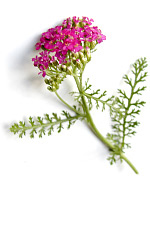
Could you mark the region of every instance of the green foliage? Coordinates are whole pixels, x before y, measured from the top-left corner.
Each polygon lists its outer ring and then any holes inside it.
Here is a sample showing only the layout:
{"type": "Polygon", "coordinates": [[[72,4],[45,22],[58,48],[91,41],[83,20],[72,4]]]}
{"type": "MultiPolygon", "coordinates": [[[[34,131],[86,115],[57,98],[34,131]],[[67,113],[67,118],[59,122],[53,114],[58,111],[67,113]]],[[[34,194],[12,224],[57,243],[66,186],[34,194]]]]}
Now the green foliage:
{"type": "Polygon", "coordinates": [[[112,123],[113,132],[112,134],[108,134],[107,137],[116,147],[116,152],[112,152],[110,157],[109,158],[110,162],[112,163],[116,161],[117,154],[119,158],[119,153],[123,152],[125,148],[129,148],[131,147],[130,143],[126,142],[126,138],[133,136],[136,132],[136,128],[140,123],[136,120],[136,116],[139,115],[142,106],[144,106],[145,102],[140,100],[139,97],[146,88],[146,86],[142,85],[142,84],[147,76],[147,72],[145,70],[146,66],[147,68],[147,63],[146,58],[142,58],[140,59],[139,59],[133,64],[131,68],[131,72],[132,78],[127,75],[126,74],[123,78],[125,82],[128,86],[130,90],[128,93],[124,90],[118,89],[118,95],[119,96],[115,97],[114,104],[115,105],[111,107],[110,114],[113,124],[112,123]],[[120,113],[116,112],[120,110],[120,113]]]}
{"type": "Polygon", "coordinates": [[[107,91],[105,91],[101,93],[100,89],[98,89],[95,91],[91,89],[92,87],[92,85],[87,83],[89,82],[89,80],[88,78],[86,82],[85,83],[85,87],[84,85],[83,89],[81,93],[73,92],[70,93],[73,94],[75,98],[75,102],[76,100],[81,107],[82,105],[82,101],[81,97],[84,96],[86,97],[88,105],[88,109],[91,110],[93,107],[93,103],[95,103],[97,109],[100,108],[101,105],[102,111],[104,111],[106,107],[107,106],[111,107],[113,104],[113,98],[114,96],[111,97],[106,99],[102,99],[107,96],[107,91]]]}
{"type": "Polygon", "coordinates": [[[104,91],[101,95],[100,93],[100,89],[98,89],[95,91],[91,89],[92,87],[92,85],[90,84],[88,84],[89,79],[87,79],[87,81],[85,83],[85,87],[83,87],[83,95],[87,98],[89,109],[90,110],[91,110],[93,106],[93,103],[94,101],[97,109],[101,106],[99,105],[102,104],[102,112],[105,108],[106,103],[110,101],[110,99],[108,99],[104,101],[102,98],[106,96],[107,92],[108,91],[104,91]]]}
{"type": "Polygon", "coordinates": [[[82,120],[82,116],[81,115],[71,116],[69,112],[63,110],[60,117],[56,113],[52,113],[52,115],[50,118],[48,114],[45,114],[43,118],[39,117],[39,116],[34,119],[31,117],[29,117],[28,123],[21,121],[18,123],[14,123],[9,130],[15,134],[19,134],[20,139],[21,138],[25,135],[26,135],[26,131],[30,130],[30,137],[32,138],[38,133],[40,139],[41,137],[47,133],[49,134],[47,135],[51,135],[54,130],[54,128],[56,128],[58,133],[60,133],[63,128],[64,123],[68,123],[67,128],[69,129],[76,121],[77,120],[81,118],[82,120]]]}
{"type": "Polygon", "coordinates": [[[48,86],[48,90],[54,91],[59,100],[72,111],[76,114],[73,116],[68,112],[63,110],[60,116],[53,112],[51,117],[46,113],[43,118],[39,117],[39,116],[35,118],[29,117],[28,122],[20,121],[19,123],[15,123],[11,126],[10,131],[22,138],[28,130],[31,138],[34,138],[35,134],[38,134],[40,138],[46,134],[51,135],[55,128],[59,134],[64,127],[66,122],[68,130],[78,119],[86,121],[95,134],[110,150],[110,155],[108,159],[111,165],[118,160],[122,161],[126,161],[136,174],[138,172],[131,162],[125,157],[124,150],[131,147],[131,146],[127,139],[136,134],[136,127],[140,124],[135,117],[140,114],[141,108],[144,106],[145,102],[139,99],[146,87],[143,84],[147,76],[147,72],[145,70],[147,66],[146,58],[139,59],[132,65],[130,73],[125,75],[123,78],[125,83],[125,90],[119,89],[116,98],[114,95],[107,99],[107,91],[101,92],[100,88],[95,91],[92,90],[92,85],[88,83],[89,79],[88,78],[83,87],[82,81],[82,77],[85,66],[83,58],[84,57],[83,53],[79,54],[82,65],[81,67],[77,66],[73,61],[77,62],[75,57],[65,65],[58,66],[58,62],[53,62],[46,71],[47,79],[46,77],[45,82],[48,86]],[[110,109],[110,114],[112,122],[112,133],[107,134],[106,138],[102,136],[95,125],[91,116],[90,111],[94,105],[103,111],[105,110],[106,106],[110,109]],[[71,106],[58,95],[57,90],[59,85],[68,75],[72,75],[73,76],[77,86],[78,92],[71,92],[77,105],[71,106]]]}

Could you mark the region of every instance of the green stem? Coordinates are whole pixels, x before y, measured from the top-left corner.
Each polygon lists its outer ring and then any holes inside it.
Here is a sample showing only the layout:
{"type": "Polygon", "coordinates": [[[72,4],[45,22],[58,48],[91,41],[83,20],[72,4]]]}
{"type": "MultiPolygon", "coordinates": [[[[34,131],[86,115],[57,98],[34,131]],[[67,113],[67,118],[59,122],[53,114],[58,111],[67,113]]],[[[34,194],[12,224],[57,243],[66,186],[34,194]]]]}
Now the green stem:
{"type": "MultiPolygon", "coordinates": [[[[83,108],[86,114],[88,124],[96,136],[111,150],[115,152],[116,149],[114,145],[103,136],[99,131],[94,123],[94,122],[89,111],[85,98],[83,95],[81,95],[82,102],[83,104],[83,108]]],[[[75,76],[74,77],[76,83],[80,94],[82,94],[82,77],[83,72],[81,72],[80,77],[79,79],[77,75],[75,76]]],[[[128,162],[128,164],[137,175],[138,173],[138,172],[134,166],[127,158],[122,151],[120,154],[119,152],[119,154],[122,160],[123,159],[127,164],[128,162]]]]}
{"type": "Polygon", "coordinates": [[[73,111],[78,115],[80,115],[84,117],[85,115],[80,112],[73,107],[68,104],[68,103],[63,100],[57,92],[56,90],[55,93],[59,100],[65,104],[69,109],[73,111]]]}
{"type": "Polygon", "coordinates": [[[128,159],[122,152],[120,155],[123,160],[129,165],[136,174],[138,174],[138,171],[137,170],[131,162],[132,161],[128,160],[128,159]]]}

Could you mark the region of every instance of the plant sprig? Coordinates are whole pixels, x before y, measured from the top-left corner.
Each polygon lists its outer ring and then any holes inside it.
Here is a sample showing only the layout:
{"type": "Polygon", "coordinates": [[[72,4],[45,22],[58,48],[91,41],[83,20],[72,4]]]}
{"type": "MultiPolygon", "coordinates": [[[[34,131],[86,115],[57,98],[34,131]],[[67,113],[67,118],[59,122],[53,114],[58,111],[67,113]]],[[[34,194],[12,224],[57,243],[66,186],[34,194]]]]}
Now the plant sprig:
{"type": "MultiPolygon", "coordinates": [[[[145,70],[147,66],[147,62],[146,58],[141,58],[136,61],[131,67],[132,78],[125,74],[123,78],[125,82],[130,88],[130,92],[128,93],[124,90],[118,89],[118,95],[115,99],[115,108],[117,108],[120,112],[121,110],[122,117],[118,112],[117,114],[117,110],[112,107],[110,115],[113,123],[112,125],[113,131],[113,133],[107,135],[108,139],[112,141],[116,147],[121,151],[119,152],[123,152],[125,148],[129,148],[131,147],[130,143],[126,142],[126,139],[136,134],[136,130],[134,129],[141,123],[136,120],[136,116],[140,114],[141,110],[141,106],[142,108],[145,104],[145,101],[141,101],[138,97],[142,95],[142,93],[146,88],[147,87],[141,84],[146,80],[147,74],[145,70]]],[[[112,163],[116,161],[115,156],[119,155],[114,153],[115,152],[111,153],[111,158],[109,158],[109,159],[112,163]]]]}
{"type": "Polygon", "coordinates": [[[10,131],[14,133],[14,134],[18,134],[21,139],[26,134],[27,131],[30,131],[30,138],[34,138],[35,134],[37,134],[38,132],[39,138],[46,134],[46,130],[48,135],[51,135],[55,128],[56,128],[58,133],[60,133],[63,128],[64,123],[68,123],[67,128],[69,129],[78,119],[82,119],[82,116],[78,114],[74,115],[76,116],[71,116],[69,112],[63,110],[60,117],[59,115],[58,117],[57,113],[52,113],[52,114],[51,118],[48,114],[45,114],[43,118],[39,117],[39,116],[34,119],[32,118],[34,117],[29,117],[28,122],[20,121],[19,123],[15,123],[11,126],[10,131]]]}
{"type": "Polygon", "coordinates": [[[59,117],[55,112],[50,116],[46,113],[43,118],[41,117],[29,117],[28,122],[22,121],[12,124],[10,131],[22,138],[26,133],[28,131],[32,139],[37,133],[40,138],[46,134],[51,135],[54,129],[56,129],[58,133],[63,129],[66,122],[68,130],[78,119],[84,120],[89,127],[99,140],[109,149],[110,153],[109,161],[112,165],[118,159],[127,163],[136,174],[138,173],[137,169],[125,155],[125,149],[131,147],[128,138],[136,134],[136,127],[140,124],[136,117],[140,112],[145,103],[140,97],[143,92],[146,88],[143,84],[147,76],[147,72],[145,70],[147,66],[146,58],[139,59],[132,65],[131,72],[131,76],[126,74],[123,78],[125,83],[128,88],[129,92],[119,88],[116,96],[107,97],[107,92],[98,89],[94,92],[88,78],[84,85],[83,80],[83,74],[86,64],[91,61],[91,54],[96,50],[96,46],[105,40],[106,40],[106,37],[97,26],[92,26],[93,20],[83,16],[82,18],[74,16],[68,18],[54,28],[50,28],[46,32],[42,33],[40,40],[36,43],[35,48],[40,52],[32,59],[34,66],[39,68],[40,73],[45,78],[44,80],[47,85],[47,89],[55,94],[57,98],[75,115],[71,115],[68,111],[63,111],[59,117]],[[105,138],[97,128],[91,115],[91,112],[94,104],[98,110],[105,111],[106,105],[109,109],[112,122],[112,132],[108,134],[105,138]],[[72,106],[61,97],[57,92],[61,84],[68,75],[74,78],[78,92],[71,92],[77,105],[72,106]]]}

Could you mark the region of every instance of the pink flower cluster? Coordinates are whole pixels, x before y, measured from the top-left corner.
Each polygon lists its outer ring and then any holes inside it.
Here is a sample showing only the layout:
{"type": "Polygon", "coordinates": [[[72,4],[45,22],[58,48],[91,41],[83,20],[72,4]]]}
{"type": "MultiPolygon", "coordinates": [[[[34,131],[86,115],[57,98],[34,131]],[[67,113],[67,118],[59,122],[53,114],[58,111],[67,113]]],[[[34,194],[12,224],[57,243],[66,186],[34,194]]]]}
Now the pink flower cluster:
{"type": "Polygon", "coordinates": [[[99,43],[106,39],[105,35],[102,34],[100,29],[99,28],[95,26],[91,27],[93,20],[86,17],[82,17],[82,19],[78,18],[75,15],[72,19],[70,17],[63,21],[62,25],[58,26],[54,28],[48,29],[48,31],[43,33],[41,37],[39,42],[36,45],[36,50],[40,50],[40,49],[44,50],[40,53],[40,56],[36,56],[36,57],[32,59],[34,63],[34,66],[37,66],[41,70],[43,77],[47,74],[46,73],[45,71],[48,67],[51,62],[58,60],[56,61],[60,64],[64,64],[67,62],[66,60],[68,53],[69,52],[73,52],[75,53],[81,51],[82,49],[87,47],[85,42],[89,42],[89,44],[94,41],[94,42],[99,43]],[[49,56],[52,51],[55,55],[53,57],[49,57],[49,56]]]}

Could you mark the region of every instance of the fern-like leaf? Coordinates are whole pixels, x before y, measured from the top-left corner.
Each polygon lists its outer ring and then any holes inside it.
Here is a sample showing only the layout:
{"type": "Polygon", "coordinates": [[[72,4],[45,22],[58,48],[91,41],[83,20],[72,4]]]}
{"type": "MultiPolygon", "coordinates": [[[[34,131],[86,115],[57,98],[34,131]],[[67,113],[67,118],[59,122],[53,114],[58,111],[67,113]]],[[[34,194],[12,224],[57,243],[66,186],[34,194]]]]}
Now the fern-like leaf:
{"type": "Polygon", "coordinates": [[[69,112],[63,110],[61,116],[58,116],[55,112],[54,114],[53,112],[51,117],[47,114],[45,114],[43,118],[39,117],[39,116],[33,120],[32,116],[31,118],[30,116],[27,123],[25,122],[20,121],[19,123],[15,123],[11,126],[10,131],[15,134],[18,134],[21,139],[26,133],[28,130],[30,133],[30,137],[33,138],[38,132],[39,138],[43,138],[41,137],[46,134],[46,130],[49,136],[50,136],[56,127],[59,134],[63,128],[63,124],[65,123],[69,123],[68,124],[67,128],[69,129],[78,119],[83,119],[81,115],[79,115],[71,116],[69,112]]]}
{"type": "Polygon", "coordinates": [[[89,82],[89,80],[88,78],[86,82],[85,81],[85,86],[84,86],[82,91],[81,93],[77,92],[72,92],[69,94],[74,95],[75,102],[76,100],[81,108],[82,106],[82,97],[83,95],[86,99],[88,104],[88,108],[90,111],[93,107],[95,102],[97,110],[101,105],[102,111],[104,111],[107,105],[108,107],[109,105],[110,109],[113,104],[113,100],[114,96],[113,96],[109,98],[104,99],[105,96],[106,98],[107,92],[108,91],[101,92],[100,88],[95,91],[91,89],[92,85],[87,83],[89,82]]]}
{"type": "MultiPolygon", "coordinates": [[[[115,146],[119,146],[120,153],[121,152],[123,152],[125,148],[131,148],[130,144],[126,142],[126,138],[136,134],[136,130],[135,129],[140,123],[136,120],[136,116],[141,112],[141,107],[144,106],[145,102],[144,101],[140,101],[140,99],[136,99],[138,95],[139,97],[146,88],[147,87],[142,85],[142,84],[147,76],[147,72],[145,70],[146,66],[147,68],[147,63],[146,58],[142,58],[140,59],[139,59],[133,64],[131,68],[132,78],[127,75],[126,74],[123,78],[125,82],[130,88],[130,92],[128,94],[125,90],[118,89],[118,97],[115,98],[115,105],[113,109],[113,106],[110,112],[110,113],[113,124],[112,126],[113,130],[113,133],[107,135],[108,139],[112,141],[115,146]],[[120,118],[120,113],[117,113],[117,110],[121,111],[121,116],[120,118]]],[[[112,158],[109,158],[113,163],[115,159],[114,154],[114,152],[112,158]]],[[[117,155],[119,155],[118,152],[117,155]]]]}

